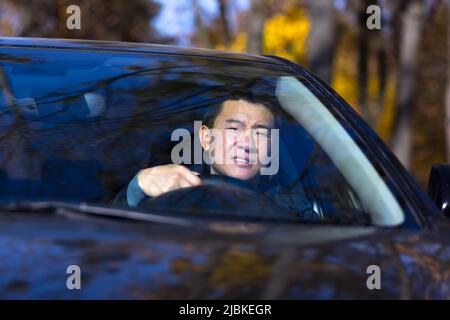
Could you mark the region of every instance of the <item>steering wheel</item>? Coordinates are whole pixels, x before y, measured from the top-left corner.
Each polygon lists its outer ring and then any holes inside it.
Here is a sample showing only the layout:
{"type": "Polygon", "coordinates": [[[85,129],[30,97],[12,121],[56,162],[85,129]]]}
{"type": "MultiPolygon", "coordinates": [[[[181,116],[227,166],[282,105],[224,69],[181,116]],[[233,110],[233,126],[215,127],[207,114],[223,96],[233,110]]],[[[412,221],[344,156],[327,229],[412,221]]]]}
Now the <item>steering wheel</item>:
{"type": "Polygon", "coordinates": [[[275,204],[269,197],[252,185],[244,181],[226,176],[212,175],[201,177],[203,183],[199,186],[179,189],[162,194],[154,198],[149,198],[144,200],[140,205],[149,208],[168,209],[176,213],[183,213],[194,216],[227,216],[259,218],[265,219],[269,218],[278,219],[283,216],[286,216],[286,210],[275,204]]]}
{"type": "Polygon", "coordinates": [[[250,192],[257,192],[257,187],[256,187],[248,182],[231,177],[222,175],[209,175],[205,176],[201,176],[202,184],[204,186],[208,186],[228,188],[240,188],[250,192]]]}

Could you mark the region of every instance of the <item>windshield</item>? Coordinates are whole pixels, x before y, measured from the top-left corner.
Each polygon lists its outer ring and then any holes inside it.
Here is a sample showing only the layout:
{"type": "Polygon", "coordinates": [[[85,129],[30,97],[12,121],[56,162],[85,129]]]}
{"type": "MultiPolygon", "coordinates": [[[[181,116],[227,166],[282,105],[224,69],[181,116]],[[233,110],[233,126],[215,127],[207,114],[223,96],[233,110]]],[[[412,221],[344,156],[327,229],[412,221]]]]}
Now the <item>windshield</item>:
{"type": "Polygon", "coordinates": [[[242,61],[150,54],[7,48],[0,51],[0,202],[45,200],[85,202],[152,212],[156,210],[172,215],[237,217],[242,218],[268,218],[272,220],[348,224],[398,225],[403,222],[403,213],[382,177],[375,169],[366,151],[359,148],[351,129],[344,126],[330,113],[309,84],[287,67],[242,61]]]}

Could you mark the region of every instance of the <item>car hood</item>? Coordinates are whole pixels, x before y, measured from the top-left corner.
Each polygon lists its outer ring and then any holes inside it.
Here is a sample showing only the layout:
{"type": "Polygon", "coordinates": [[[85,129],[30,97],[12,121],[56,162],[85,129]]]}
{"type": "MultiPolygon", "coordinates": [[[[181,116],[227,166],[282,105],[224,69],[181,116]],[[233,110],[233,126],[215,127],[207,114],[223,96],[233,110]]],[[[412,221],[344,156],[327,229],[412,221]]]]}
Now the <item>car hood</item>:
{"type": "Polygon", "coordinates": [[[449,285],[450,239],[448,223],[442,221],[440,233],[368,227],[352,227],[208,221],[187,226],[139,222],[122,219],[95,218],[70,213],[60,216],[44,213],[16,213],[0,214],[0,262],[0,298],[9,299],[193,299],[215,298],[240,299],[246,298],[261,299],[299,298],[304,299],[331,299],[450,298],[449,285]],[[70,291],[65,284],[69,276],[66,271],[70,265],[80,266],[82,289],[70,291]],[[367,268],[374,265],[381,270],[381,289],[370,290],[366,284],[371,274],[367,268]]]}

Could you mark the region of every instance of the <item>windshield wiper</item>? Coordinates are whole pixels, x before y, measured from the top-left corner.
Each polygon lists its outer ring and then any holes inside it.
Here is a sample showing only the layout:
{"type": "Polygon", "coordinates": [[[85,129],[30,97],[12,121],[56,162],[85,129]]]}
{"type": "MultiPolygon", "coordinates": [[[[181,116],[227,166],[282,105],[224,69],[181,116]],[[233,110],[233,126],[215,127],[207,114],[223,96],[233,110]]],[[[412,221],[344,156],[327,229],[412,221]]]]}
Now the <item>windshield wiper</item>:
{"type": "Polygon", "coordinates": [[[186,219],[171,217],[139,211],[89,204],[85,202],[80,203],[59,201],[15,201],[0,204],[0,211],[15,212],[35,212],[50,211],[60,215],[65,215],[64,211],[68,211],[72,213],[78,213],[95,216],[121,218],[133,220],[174,225],[183,226],[192,226],[194,223],[186,219]]]}

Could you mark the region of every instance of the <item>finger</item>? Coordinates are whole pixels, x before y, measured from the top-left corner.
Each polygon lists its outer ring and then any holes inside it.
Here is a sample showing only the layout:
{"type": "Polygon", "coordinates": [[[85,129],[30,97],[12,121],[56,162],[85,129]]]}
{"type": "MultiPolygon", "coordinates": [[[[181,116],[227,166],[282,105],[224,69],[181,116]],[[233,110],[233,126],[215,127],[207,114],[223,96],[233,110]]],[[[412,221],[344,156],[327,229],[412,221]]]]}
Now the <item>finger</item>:
{"type": "Polygon", "coordinates": [[[183,166],[180,167],[180,172],[186,180],[188,180],[192,185],[193,186],[197,186],[201,184],[201,180],[196,173],[190,170],[183,166]]]}
{"type": "Polygon", "coordinates": [[[180,178],[178,182],[179,186],[182,188],[192,187],[194,185],[191,182],[184,178],[180,178]]]}
{"type": "Polygon", "coordinates": [[[196,175],[191,172],[187,172],[189,173],[186,173],[185,178],[194,186],[202,185],[201,184],[201,179],[196,175]]]}

